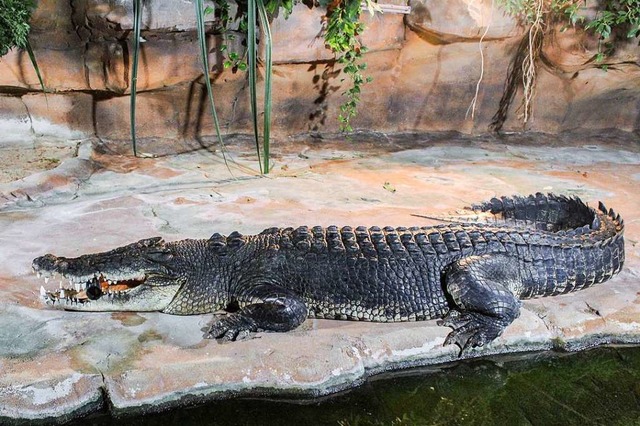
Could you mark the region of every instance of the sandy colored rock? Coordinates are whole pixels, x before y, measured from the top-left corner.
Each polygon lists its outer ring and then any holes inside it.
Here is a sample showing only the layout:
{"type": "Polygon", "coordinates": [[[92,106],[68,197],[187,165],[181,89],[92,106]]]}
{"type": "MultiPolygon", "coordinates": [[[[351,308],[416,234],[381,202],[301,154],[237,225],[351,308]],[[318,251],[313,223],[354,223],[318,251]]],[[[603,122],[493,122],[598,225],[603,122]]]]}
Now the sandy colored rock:
{"type": "Polygon", "coordinates": [[[501,140],[486,137],[471,139],[452,134],[375,137],[354,140],[304,139],[275,147],[271,178],[265,179],[249,171],[258,169],[249,143],[235,142],[228,147],[234,179],[220,157],[205,150],[151,159],[109,154],[110,148],[89,140],[81,142],[77,157],[65,157],[58,168],[0,185],[0,223],[4,238],[0,242],[0,348],[0,419],[4,422],[25,419],[66,419],[99,408],[108,394],[110,407],[117,413],[144,412],[234,395],[320,395],[357,385],[370,374],[400,367],[438,364],[457,359],[457,349],[441,346],[449,330],[433,321],[387,324],[310,319],[291,333],[259,333],[255,339],[226,345],[202,339],[202,330],[212,319],[211,315],[175,316],[158,313],[73,313],[43,308],[38,299],[39,280],[29,272],[32,257],[48,252],[69,256],[104,250],[157,234],[168,240],[206,238],[214,232],[256,233],[269,226],[326,225],[428,225],[411,214],[441,214],[496,195],[542,191],[576,195],[592,203],[600,199],[620,213],[626,221],[626,263],[622,272],[610,282],[574,294],[524,301],[520,317],[490,346],[467,353],[470,358],[498,353],[558,348],[571,350],[608,342],[639,342],[640,208],[636,188],[640,178],[640,150],[631,135],[611,132],[557,137],[530,134],[501,140]],[[396,191],[388,191],[387,181],[396,191]]]}
{"type": "MultiPolygon", "coordinates": [[[[356,130],[386,132],[411,131],[461,131],[472,134],[486,134],[503,94],[507,71],[523,31],[499,7],[488,1],[476,2],[462,1],[440,2],[425,0],[411,3],[412,13],[404,19],[399,13],[370,16],[365,10],[361,17],[367,28],[359,37],[370,50],[361,61],[369,66],[363,76],[374,78],[372,83],[363,85],[359,113],[351,124],[356,130]],[[469,108],[476,97],[475,111],[469,108]],[[482,42],[478,39],[488,30],[482,42]]],[[[131,5],[98,0],[75,2],[72,8],[62,0],[42,1],[33,18],[31,41],[47,87],[51,92],[82,92],[93,96],[90,114],[77,110],[77,117],[70,117],[67,134],[95,127],[97,136],[122,141],[128,139],[131,66],[131,5]]],[[[544,40],[544,63],[539,68],[532,117],[526,125],[521,122],[521,89],[516,95],[503,130],[509,132],[527,130],[556,133],[568,130],[615,128],[631,131],[640,131],[638,98],[640,94],[637,39],[615,40],[615,52],[601,63],[592,61],[598,50],[598,38],[577,28],[564,29],[559,23],[544,40]]],[[[176,137],[194,147],[215,135],[209,110],[202,97],[203,80],[197,40],[192,20],[193,3],[162,1],[147,5],[138,80],[140,138],[152,141],[167,141],[159,152],[169,153],[168,147],[176,137]]],[[[273,136],[282,139],[304,133],[337,132],[340,126],[337,117],[350,82],[325,46],[321,36],[323,10],[298,4],[288,20],[279,15],[272,23],[274,43],[273,136]]],[[[224,134],[252,133],[245,73],[222,68],[226,56],[217,50],[223,45],[242,54],[242,37],[224,40],[212,30],[208,36],[210,71],[224,134]]],[[[14,50],[0,60],[0,87],[13,97],[41,89],[27,54],[14,50]]],[[[2,120],[23,121],[23,107],[18,103],[4,101],[2,120]]],[[[590,2],[584,13],[594,17],[595,2],[590,2]]],[[[258,70],[259,96],[264,71],[258,70]]],[[[55,123],[57,115],[41,118],[55,123]]]]}
{"type": "MultiPolygon", "coordinates": [[[[194,28],[196,23],[194,1],[190,0],[177,2],[172,0],[153,0],[155,1],[144,4],[143,9],[142,21],[143,29],[155,30],[160,29],[175,31],[194,28]]],[[[133,26],[133,2],[120,2],[116,3],[102,0],[88,0],[85,7],[87,16],[92,20],[103,20],[123,30],[131,30],[133,26]]],[[[204,7],[215,7],[215,3],[210,0],[203,0],[204,7]]],[[[211,22],[215,20],[214,14],[205,15],[205,22],[211,22]]]]}
{"type": "Polygon", "coordinates": [[[408,3],[411,7],[411,12],[406,19],[407,25],[422,37],[446,43],[459,42],[467,42],[472,40],[504,38],[511,37],[520,32],[515,19],[506,15],[503,10],[490,0],[475,1],[465,0],[456,0],[444,2],[436,0],[412,0],[408,3]]]}
{"type": "MultiPolygon", "coordinates": [[[[89,89],[84,70],[84,46],[56,49],[39,48],[34,46],[35,55],[45,86],[51,90],[59,91],[80,90],[85,90],[89,89]]],[[[33,66],[27,53],[21,50],[14,49],[0,59],[0,85],[41,90],[40,84],[33,66]]]]}
{"type": "MultiPolygon", "coordinates": [[[[149,151],[159,153],[183,152],[183,145],[193,149],[200,146],[199,137],[215,135],[214,128],[204,84],[198,82],[194,83],[171,87],[161,92],[142,92],[138,94],[136,104],[137,135],[144,144],[146,138],[152,145],[154,140],[163,143],[165,147],[158,151],[149,151]],[[162,121],[157,119],[163,117],[162,121]]],[[[244,82],[230,76],[230,81],[213,87],[219,119],[225,133],[241,130],[245,132],[249,128],[248,95],[244,82]]],[[[96,113],[99,118],[96,123],[96,132],[98,136],[107,140],[130,141],[130,115],[123,115],[121,111],[129,111],[130,99],[127,95],[103,100],[96,103],[96,113]]],[[[226,77],[221,77],[222,82],[226,77]]]]}
{"type": "Polygon", "coordinates": [[[93,97],[85,93],[74,93],[52,94],[32,93],[22,97],[30,117],[34,133],[39,136],[52,134],[59,136],[65,132],[68,139],[79,139],[95,134],[92,124],[93,97]]]}
{"type": "MultiPolygon", "coordinates": [[[[72,4],[69,2],[54,0],[40,1],[31,16],[30,24],[32,28],[32,31],[46,33],[50,34],[48,40],[52,42],[59,43],[61,39],[61,36],[73,33],[76,38],[72,17],[74,13],[72,4]]],[[[46,39],[42,37],[43,43],[46,39]]]]}
{"type": "Polygon", "coordinates": [[[26,137],[31,136],[31,123],[27,109],[24,103],[20,97],[0,95],[0,142],[3,142],[9,138],[13,140],[18,140],[22,137],[26,137]]]}

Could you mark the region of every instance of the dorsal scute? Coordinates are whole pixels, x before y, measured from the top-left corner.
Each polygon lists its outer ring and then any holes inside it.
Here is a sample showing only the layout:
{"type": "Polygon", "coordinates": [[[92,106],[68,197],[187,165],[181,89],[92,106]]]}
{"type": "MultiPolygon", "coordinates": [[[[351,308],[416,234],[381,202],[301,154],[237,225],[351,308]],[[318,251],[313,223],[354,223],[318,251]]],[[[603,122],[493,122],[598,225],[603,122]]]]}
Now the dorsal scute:
{"type": "Polygon", "coordinates": [[[223,235],[219,233],[215,233],[210,237],[209,242],[212,246],[221,247],[226,246],[226,237],[223,235]]]}
{"type": "Polygon", "coordinates": [[[233,231],[232,233],[227,236],[227,245],[232,248],[238,248],[244,245],[246,241],[245,237],[240,233],[236,231],[233,231]]]}
{"type": "Polygon", "coordinates": [[[333,253],[342,253],[346,250],[344,245],[340,231],[338,227],[334,225],[327,227],[326,233],[328,250],[333,253]]]}
{"type": "Polygon", "coordinates": [[[280,233],[282,231],[286,232],[290,230],[290,228],[280,229],[282,228],[275,227],[271,227],[263,230],[260,234],[261,235],[276,235],[280,233]]]}

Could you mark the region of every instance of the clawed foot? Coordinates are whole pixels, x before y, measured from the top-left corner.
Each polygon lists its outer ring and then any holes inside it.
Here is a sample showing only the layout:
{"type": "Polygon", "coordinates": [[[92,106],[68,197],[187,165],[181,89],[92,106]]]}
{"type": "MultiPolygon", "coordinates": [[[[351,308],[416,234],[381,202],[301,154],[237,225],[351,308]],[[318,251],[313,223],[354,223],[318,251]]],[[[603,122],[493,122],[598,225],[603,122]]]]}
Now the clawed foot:
{"type": "Polygon", "coordinates": [[[504,328],[496,318],[473,312],[469,312],[461,313],[452,309],[447,316],[438,322],[438,325],[451,327],[453,330],[447,337],[444,343],[445,346],[453,344],[457,345],[460,349],[459,357],[467,348],[481,347],[491,342],[501,334],[504,328]]]}
{"type": "Polygon", "coordinates": [[[204,337],[210,339],[218,339],[222,341],[233,341],[247,339],[250,335],[250,333],[259,331],[255,321],[248,317],[236,314],[231,314],[224,317],[218,317],[211,326],[209,330],[205,332],[204,337]]]}

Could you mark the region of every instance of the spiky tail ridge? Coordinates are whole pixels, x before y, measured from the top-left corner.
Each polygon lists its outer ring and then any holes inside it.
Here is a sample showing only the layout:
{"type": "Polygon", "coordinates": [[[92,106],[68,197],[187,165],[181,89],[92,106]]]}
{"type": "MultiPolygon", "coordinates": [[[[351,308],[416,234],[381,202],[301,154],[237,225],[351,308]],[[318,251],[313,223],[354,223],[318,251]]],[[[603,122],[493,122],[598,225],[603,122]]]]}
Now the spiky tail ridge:
{"type": "Polygon", "coordinates": [[[546,276],[545,288],[532,289],[531,297],[561,294],[582,289],[607,280],[622,269],[624,262],[624,223],[620,215],[607,208],[600,202],[597,209],[591,208],[578,198],[540,193],[526,197],[517,196],[494,198],[489,201],[470,207],[475,213],[489,213],[497,224],[501,223],[523,229],[532,228],[543,231],[537,243],[530,248],[534,269],[538,276],[546,276]]]}

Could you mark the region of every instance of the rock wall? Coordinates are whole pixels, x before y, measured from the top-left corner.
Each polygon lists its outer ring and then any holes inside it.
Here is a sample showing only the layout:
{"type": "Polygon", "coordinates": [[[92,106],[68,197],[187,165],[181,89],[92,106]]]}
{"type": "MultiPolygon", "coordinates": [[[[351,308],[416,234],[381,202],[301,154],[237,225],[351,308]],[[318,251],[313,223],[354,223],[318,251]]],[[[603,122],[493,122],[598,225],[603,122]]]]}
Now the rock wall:
{"type": "MultiPolygon", "coordinates": [[[[411,15],[362,13],[367,27],[361,41],[370,48],[364,59],[373,82],[364,86],[358,117],[352,122],[355,129],[384,132],[453,130],[471,134],[485,133],[501,97],[507,69],[523,30],[489,0],[411,0],[411,15]],[[478,98],[473,119],[468,110],[477,88],[478,98]]],[[[0,128],[9,128],[13,137],[64,131],[70,135],[96,136],[104,140],[126,142],[129,138],[129,91],[132,14],[130,2],[99,0],[41,0],[33,17],[31,41],[50,94],[42,94],[27,55],[17,49],[0,59],[0,128]]],[[[617,41],[615,54],[607,60],[607,72],[591,61],[598,43],[578,29],[558,30],[546,39],[544,50],[547,61],[540,69],[533,119],[524,127],[518,119],[517,98],[504,131],[530,130],[553,133],[570,130],[618,128],[627,131],[640,131],[640,55],[637,39],[617,41]]],[[[192,4],[188,1],[154,0],[145,9],[142,51],[138,88],[138,136],[151,146],[165,143],[189,146],[214,134],[205,99],[192,4]]],[[[323,11],[298,4],[289,20],[279,16],[272,24],[274,42],[273,131],[276,139],[303,133],[338,132],[338,109],[348,83],[321,38],[323,11]]],[[[208,39],[217,107],[225,133],[247,133],[251,132],[246,74],[222,68],[222,58],[216,48],[223,43],[220,36],[211,30],[208,39]]]]}

